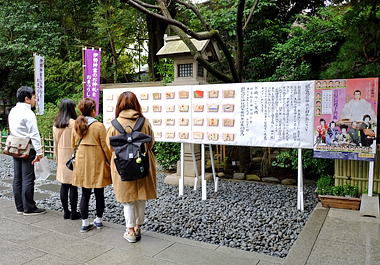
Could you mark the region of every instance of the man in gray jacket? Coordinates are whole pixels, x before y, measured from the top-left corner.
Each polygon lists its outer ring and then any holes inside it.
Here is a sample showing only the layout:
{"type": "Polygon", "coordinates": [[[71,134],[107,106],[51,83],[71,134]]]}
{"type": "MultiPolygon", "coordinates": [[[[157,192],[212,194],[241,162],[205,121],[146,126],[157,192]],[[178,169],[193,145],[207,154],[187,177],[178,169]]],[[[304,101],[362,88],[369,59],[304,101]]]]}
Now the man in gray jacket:
{"type": "Polygon", "coordinates": [[[32,146],[28,159],[13,158],[14,160],[14,171],[13,190],[17,212],[18,214],[29,215],[36,215],[46,213],[46,209],[37,208],[34,198],[34,183],[35,179],[34,168],[34,163],[40,161],[42,154],[43,154],[42,149],[40,135],[38,130],[36,117],[34,113],[31,109],[36,104],[35,93],[31,87],[22,86],[17,91],[17,98],[18,102],[15,107],[13,107],[9,114],[8,118],[10,133],[13,136],[30,139],[32,146]]]}

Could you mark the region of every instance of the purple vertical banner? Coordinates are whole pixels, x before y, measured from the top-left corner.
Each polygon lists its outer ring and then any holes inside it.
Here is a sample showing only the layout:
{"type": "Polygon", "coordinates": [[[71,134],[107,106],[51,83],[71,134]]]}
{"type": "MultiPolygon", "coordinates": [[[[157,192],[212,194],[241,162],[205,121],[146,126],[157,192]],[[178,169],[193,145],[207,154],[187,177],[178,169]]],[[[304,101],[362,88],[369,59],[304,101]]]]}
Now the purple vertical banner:
{"type": "Polygon", "coordinates": [[[97,116],[99,113],[99,95],[100,73],[100,66],[101,54],[101,50],[91,49],[85,49],[85,68],[84,75],[85,73],[84,95],[85,97],[92,98],[96,101],[97,105],[97,116]]]}

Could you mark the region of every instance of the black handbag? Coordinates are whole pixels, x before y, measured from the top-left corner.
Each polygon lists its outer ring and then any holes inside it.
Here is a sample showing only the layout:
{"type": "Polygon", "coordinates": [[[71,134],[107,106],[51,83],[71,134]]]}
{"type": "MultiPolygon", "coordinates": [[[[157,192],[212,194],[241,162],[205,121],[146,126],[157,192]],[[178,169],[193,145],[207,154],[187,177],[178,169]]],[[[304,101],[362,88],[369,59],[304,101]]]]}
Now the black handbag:
{"type": "Polygon", "coordinates": [[[71,158],[66,162],[66,166],[69,170],[73,171],[73,164],[75,161],[75,155],[78,148],[83,138],[84,137],[82,137],[79,142],[71,158]]]}

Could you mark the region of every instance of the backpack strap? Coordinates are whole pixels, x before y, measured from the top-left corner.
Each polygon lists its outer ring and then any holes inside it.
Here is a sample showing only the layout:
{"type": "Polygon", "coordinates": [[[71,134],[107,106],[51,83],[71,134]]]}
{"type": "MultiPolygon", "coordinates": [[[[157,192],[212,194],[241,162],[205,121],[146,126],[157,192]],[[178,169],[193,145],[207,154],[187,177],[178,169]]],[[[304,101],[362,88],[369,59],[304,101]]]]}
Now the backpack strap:
{"type": "Polygon", "coordinates": [[[142,116],[141,115],[138,119],[138,120],[135,125],[133,129],[135,131],[140,131],[145,121],[145,118],[142,116]]]}
{"type": "Polygon", "coordinates": [[[124,129],[120,123],[118,122],[116,118],[112,120],[111,123],[118,132],[122,134],[126,133],[124,129]]]}

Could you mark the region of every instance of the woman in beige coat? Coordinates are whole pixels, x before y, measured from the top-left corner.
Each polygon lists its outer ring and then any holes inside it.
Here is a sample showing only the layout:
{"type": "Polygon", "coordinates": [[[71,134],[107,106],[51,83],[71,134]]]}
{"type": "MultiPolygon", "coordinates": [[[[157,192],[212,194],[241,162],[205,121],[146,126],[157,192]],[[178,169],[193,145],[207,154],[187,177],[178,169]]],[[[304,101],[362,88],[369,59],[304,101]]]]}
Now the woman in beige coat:
{"type": "Polygon", "coordinates": [[[104,187],[112,183],[110,173],[110,167],[109,163],[112,154],[106,143],[106,130],[103,124],[99,122],[95,119],[96,113],[96,101],[90,98],[85,98],[79,102],[78,107],[82,114],[76,119],[74,129],[72,135],[72,146],[73,152],[79,144],[79,146],[76,152],[73,173],[73,185],[82,187],[82,195],[80,205],[82,220],[81,232],[86,232],[92,229],[96,226],[99,229],[103,227],[102,222],[102,217],[104,210],[104,187]],[[88,219],[88,209],[90,197],[93,188],[96,200],[96,218],[92,225],[88,219]]]}
{"type": "Polygon", "coordinates": [[[80,214],[77,210],[78,192],[77,187],[72,185],[72,172],[65,165],[73,153],[71,145],[71,135],[77,115],[75,109],[75,102],[70,99],[63,99],[60,104],[58,115],[55,119],[53,126],[54,152],[57,163],[57,168],[56,179],[61,182],[60,197],[64,212],[63,218],[73,220],[81,218],[80,214]],[[71,213],[68,207],[68,197],[70,198],[71,213]]]}
{"type": "MultiPolygon", "coordinates": [[[[146,119],[141,129],[141,132],[151,136],[153,141],[145,143],[145,150],[147,150],[149,157],[149,173],[147,177],[141,179],[130,181],[122,181],[114,163],[115,153],[112,153],[111,168],[111,173],[114,191],[117,201],[123,203],[127,230],[124,234],[124,238],[132,244],[141,238],[141,234],[140,225],[143,225],[145,212],[146,200],[157,198],[155,160],[152,150],[154,143],[154,136],[151,125],[146,119]]],[[[117,102],[115,116],[120,124],[125,128],[129,125],[133,128],[138,119],[142,114],[141,107],[134,93],[127,91],[120,95],[117,102]]],[[[111,124],[107,132],[107,146],[113,151],[109,138],[110,137],[120,134],[111,124]]]]}

